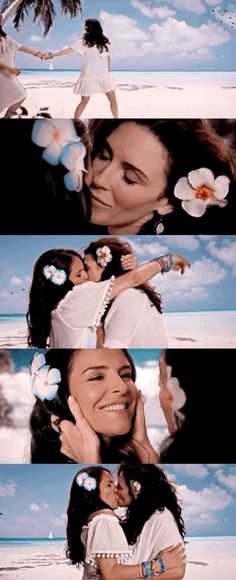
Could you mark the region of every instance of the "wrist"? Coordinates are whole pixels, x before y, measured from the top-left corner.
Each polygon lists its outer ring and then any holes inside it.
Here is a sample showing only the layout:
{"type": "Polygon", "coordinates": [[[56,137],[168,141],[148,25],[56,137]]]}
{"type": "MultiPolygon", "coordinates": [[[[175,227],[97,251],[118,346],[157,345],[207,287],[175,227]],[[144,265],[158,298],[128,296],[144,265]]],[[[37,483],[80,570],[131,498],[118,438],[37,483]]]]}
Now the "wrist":
{"type": "Polygon", "coordinates": [[[50,59],[55,58],[53,57],[57,55],[51,52],[48,53],[49,58],[52,58],[50,59]]]}
{"type": "Polygon", "coordinates": [[[170,253],[166,254],[159,257],[157,259],[161,267],[161,273],[163,274],[169,272],[172,268],[174,264],[174,258],[172,254],[170,253]]]}

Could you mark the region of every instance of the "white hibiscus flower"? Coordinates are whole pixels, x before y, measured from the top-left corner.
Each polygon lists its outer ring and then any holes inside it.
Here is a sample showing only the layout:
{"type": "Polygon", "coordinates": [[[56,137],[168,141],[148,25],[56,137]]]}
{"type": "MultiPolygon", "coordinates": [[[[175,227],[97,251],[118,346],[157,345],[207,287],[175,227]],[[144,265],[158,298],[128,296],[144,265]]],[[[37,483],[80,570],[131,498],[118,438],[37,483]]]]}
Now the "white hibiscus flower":
{"type": "Polygon", "coordinates": [[[96,489],[97,485],[96,479],[93,477],[88,477],[84,480],[83,485],[84,489],[87,491],[92,491],[96,489]]]}
{"type": "Polygon", "coordinates": [[[96,251],[97,259],[97,263],[103,267],[106,267],[108,263],[112,261],[112,254],[108,246],[104,246],[102,247],[97,249],[96,251]]]}
{"type": "Polygon", "coordinates": [[[226,175],[219,176],[215,180],[213,172],[209,169],[204,167],[189,172],[187,177],[183,177],[179,179],[174,189],[174,195],[179,199],[183,200],[181,205],[186,212],[193,217],[199,217],[203,216],[208,206],[218,205],[220,207],[224,207],[228,204],[225,198],[228,193],[230,180],[226,175]]]}
{"type": "Polygon", "coordinates": [[[185,392],[180,386],[180,385],[179,381],[177,377],[172,377],[172,367],[168,366],[167,367],[167,388],[172,397],[172,399],[171,406],[172,410],[176,412],[184,406],[186,402],[186,396],[185,392]]]}
{"type": "Polygon", "coordinates": [[[84,473],[79,473],[76,477],[76,482],[79,487],[82,487],[85,480],[89,477],[87,472],[82,472],[84,473]]]}

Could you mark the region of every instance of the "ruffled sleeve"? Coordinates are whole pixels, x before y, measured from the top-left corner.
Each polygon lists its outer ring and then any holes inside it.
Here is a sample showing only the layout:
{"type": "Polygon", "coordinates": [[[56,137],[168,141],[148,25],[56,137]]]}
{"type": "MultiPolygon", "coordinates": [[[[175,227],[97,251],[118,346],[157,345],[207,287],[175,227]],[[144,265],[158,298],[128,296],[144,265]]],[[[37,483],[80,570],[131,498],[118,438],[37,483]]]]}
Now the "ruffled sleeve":
{"type": "Polygon", "coordinates": [[[18,50],[22,45],[22,44],[18,42],[14,39],[11,37],[7,36],[7,39],[6,39],[8,43],[10,48],[13,50],[18,50]]]}
{"type": "Polygon", "coordinates": [[[97,566],[96,562],[96,558],[116,558],[118,564],[126,563],[130,556],[130,550],[124,533],[120,525],[117,517],[106,514],[99,514],[93,518],[93,520],[85,527],[82,529],[87,531],[86,548],[86,555],[85,562],[95,567],[97,566]]]}
{"type": "Polygon", "coordinates": [[[83,44],[83,40],[82,39],[78,39],[74,44],[69,47],[74,51],[80,54],[84,54],[86,51],[86,45],[83,44]]]}
{"type": "Polygon", "coordinates": [[[62,299],[57,308],[57,310],[64,322],[69,326],[74,328],[87,327],[97,328],[99,325],[102,317],[110,301],[110,296],[113,283],[115,279],[113,275],[109,280],[97,283],[93,282],[87,282],[84,284],[78,286],[74,286],[73,290],[68,292],[64,299],[62,299]]]}

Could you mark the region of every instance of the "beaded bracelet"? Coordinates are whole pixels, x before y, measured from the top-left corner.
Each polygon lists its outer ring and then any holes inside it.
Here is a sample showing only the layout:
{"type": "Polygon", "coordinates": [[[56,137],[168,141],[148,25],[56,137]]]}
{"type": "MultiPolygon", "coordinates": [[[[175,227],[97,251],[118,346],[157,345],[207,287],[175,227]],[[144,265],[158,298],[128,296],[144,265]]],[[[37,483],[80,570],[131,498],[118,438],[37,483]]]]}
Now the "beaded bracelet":
{"type": "Polygon", "coordinates": [[[161,272],[162,274],[166,273],[170,271],[174,263],[174,261],[173,257],[171,253],[168,253],[168,254],[160,256],[158,259],[159,264],[160,262],[161,268],[161,272]]]}
{"type": "Polygon", "coordinates": [[[151,567],[149,561],[146,561],[142,563],[143,567],[143,568],[145,572],[145,576],[144,577],[146,578],[151,577],[153,576],[151,567]]]}
{"type": "Polygon", "coordinates": [[[163,573],[167,570],[166,569],[163,559],[160,557],[158,557],[154,559],[153,562],[155,561],[159,563],[160,564],[160,568],[157,574],[153,574],[155,575],[158,575],[163,573]]]}

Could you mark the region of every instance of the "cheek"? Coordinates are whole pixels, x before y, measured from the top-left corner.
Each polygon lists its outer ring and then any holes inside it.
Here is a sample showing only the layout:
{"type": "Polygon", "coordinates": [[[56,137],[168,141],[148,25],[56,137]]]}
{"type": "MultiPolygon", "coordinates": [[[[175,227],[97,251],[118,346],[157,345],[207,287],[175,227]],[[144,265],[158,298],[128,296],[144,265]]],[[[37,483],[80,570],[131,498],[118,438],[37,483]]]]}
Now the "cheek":
{"type": "Polygon", "coordinates": [[[98,402],[101,396],[100,389],[97,388],[97,385],[81,385],[77,384],[77,385],[71,386],[70,390],[71,394],[76,400],[79,405],[82,412],[85,418],[90,419],[94,412],[94,407],[98,402]]]}

